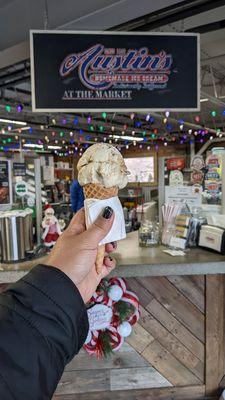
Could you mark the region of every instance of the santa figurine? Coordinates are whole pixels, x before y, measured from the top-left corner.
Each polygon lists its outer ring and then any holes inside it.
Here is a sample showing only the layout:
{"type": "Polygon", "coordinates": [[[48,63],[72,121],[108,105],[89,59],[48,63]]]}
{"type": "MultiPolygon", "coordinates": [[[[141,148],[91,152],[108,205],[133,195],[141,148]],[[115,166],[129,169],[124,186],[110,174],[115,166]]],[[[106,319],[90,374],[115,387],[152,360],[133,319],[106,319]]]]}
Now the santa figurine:
{"type": "Polygon", "coordinates": [[[56,242],[58,238],[62,233],[62,230],[65,226],[64,221],[60,225],[60,223],[54,214],[54,210],[50,205],[46,205],[44,214],[45,214],[44,218],[42,222],[42,227],[44,230],[42,237],[45,247],[49,247],[53,246],[56,242]]]}

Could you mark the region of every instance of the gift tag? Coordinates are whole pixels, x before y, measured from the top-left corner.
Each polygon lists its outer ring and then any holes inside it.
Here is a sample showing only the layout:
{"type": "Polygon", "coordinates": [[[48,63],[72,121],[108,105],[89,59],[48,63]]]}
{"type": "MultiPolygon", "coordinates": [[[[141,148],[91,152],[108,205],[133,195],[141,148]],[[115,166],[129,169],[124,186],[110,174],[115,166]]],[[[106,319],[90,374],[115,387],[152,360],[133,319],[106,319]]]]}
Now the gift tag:
{"type": "Polygon", "coordinates": [[[96,330],[105,329],[109,327],[112,317],[113,313],[111,308],[106,306],[102,304],[97,304],[87,310],[89,323],[89,330],[92,331],[96,330]]]}

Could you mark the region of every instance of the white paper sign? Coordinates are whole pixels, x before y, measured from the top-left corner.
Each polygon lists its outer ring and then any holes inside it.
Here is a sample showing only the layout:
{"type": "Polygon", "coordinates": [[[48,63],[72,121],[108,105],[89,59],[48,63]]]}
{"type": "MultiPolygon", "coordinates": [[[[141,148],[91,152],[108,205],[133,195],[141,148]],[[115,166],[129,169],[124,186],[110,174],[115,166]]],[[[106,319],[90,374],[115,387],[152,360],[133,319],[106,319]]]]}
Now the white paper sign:
{"type": "Polygon", "coordinates": [[[201,194],[197,193],[193,193],[193,190],[191,186],[185,186],[175,187],[165,186],[165,203],[167,203],[182,202],[188,204],[188,206],[200,206],[202,202],[202,198],[201,194]]]}
{"type": "Polygon", "coordinates": [[[126,236],[125,223],[123,210],[119,198],[116,196],[109,199],[100,200],[98,199],[85,199],[84,203],[85,213],[86,224],[87,228],[94,223],[97,218],[103,211],[105,207],[110,206],[114,211],[115,215],[113,225],[110,231],[106,236],[99,244],[103,244],[124,239],[126,236]]]}
{"type": "Polygon", "coordinates": [[[111,308],[102,304],[96,304],[91,308],[87,310],[89,323],[89,330],[92,331],[102,329],[106,329],[110,324],[112,317],[113,313],[111,308]]]}

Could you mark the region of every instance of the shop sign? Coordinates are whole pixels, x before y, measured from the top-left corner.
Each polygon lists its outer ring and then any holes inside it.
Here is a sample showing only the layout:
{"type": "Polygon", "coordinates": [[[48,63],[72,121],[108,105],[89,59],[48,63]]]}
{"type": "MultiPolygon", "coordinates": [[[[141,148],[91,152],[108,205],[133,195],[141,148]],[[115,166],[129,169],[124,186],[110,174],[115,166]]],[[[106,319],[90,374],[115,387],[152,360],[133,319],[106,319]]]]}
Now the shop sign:
{"type": "Polygon", "coordinates": [[[170,172],[169,181],[169,185],[172,186],[183,186],[183,175],[181,171],[177,170],[176,171],[172,171],[170,172]]]}
{"type": "Polygon", "coordinates": [[[26,174],[26,164],[24,163],[13,163],[13,172],[14,176],[25,176],[26,174]]]}
{"type": "Polygon", "coordinates": [[[203,190],[203,188],[199,183],[198,185],[197,183],[193,185],[192,188],[192,193],[195,194],[202,194],[203,190]]]}
{"type": "Polygon", "coordinates": [[[220,184],[218,182],[212,181],[205,181],[205,190],[207,190],[212,196],[216,196],[219,193],[220,189],[220,184]]]}
{"type": "Polygon", "coordinates": [[[220,179],[220,174],[219,176],[218,172],[214,171],[213,172],[209,171],[211,172],[207,172],[205,176],[205,180],[208,180],[215,181],[220,179]]]}
{"type": "Polygon", "coordinates": [[[201,183],[202,182],[204,177],[204,173],[201,171],[193,171],[191,175],[191,182],[195,184],[201,183]]]}
{"type": "Polygon", "coordinates": [[[31,196],[30,195],[27,199],[27,204],[29,207],[33,207],[35,204],[35,198],[31,196]]]}
{"type": "Polygon", "coordinates": [[[0,161],[0,204],[6,204],[10,203],[9,184],[9,174],[8,161],[0,161]]]}
{"type": "Polygon", "coordinates": [[[191,167],[193,170],[197,170],[198,171],[204,168],[205,164],[204,161],[203,156],[199,155],[195,155],[192,160],[191,163],[191,167]]]}
{"type": "Polygon", "coordinates": [[[15,185],[15,193],[20,197],[25,197],[23,196],[27,195],[28,191],[27,184],[25,181],[18,181],[15,185]]]}
{"type": "Polygon", "coordinates": [[[206,166],[210,169],[219,168],[220,164],[220,158],[216,155],[211,155],[207,157],[206,162],[206,166]]]}
{"type": "Polygon", "coordinates": [[[147,32],[143,33],[129,32],[42,31],[33,30],[30,34],[31,54],[32,98],[32,106],[34,111],[70,112],[111,111],[148,111],[152,110],[163,111],[167,109],[174,111],[195,111],[200,110],[200,90],[199,79],[200,75],[199,52],[199,33],[158,33],[147,32]]]}
{"type": "Polygon", "coordinates": [[[170,158],[169,160],[168,158],[166,162],[167,166],[167,170],[183,170],[185,166],[185,159],[183,158],[170,158]]]}
{"type": "Polygon", "coordinates": [[[165,203],[171,204],[169,203],[183,202],[183,203],[188,205],[189,206],[200,206],[202,202],[202,197],[200,193],[193,193],[193,190],[191,186],[173,187],[169,186],[165,186],[165,203]]]}

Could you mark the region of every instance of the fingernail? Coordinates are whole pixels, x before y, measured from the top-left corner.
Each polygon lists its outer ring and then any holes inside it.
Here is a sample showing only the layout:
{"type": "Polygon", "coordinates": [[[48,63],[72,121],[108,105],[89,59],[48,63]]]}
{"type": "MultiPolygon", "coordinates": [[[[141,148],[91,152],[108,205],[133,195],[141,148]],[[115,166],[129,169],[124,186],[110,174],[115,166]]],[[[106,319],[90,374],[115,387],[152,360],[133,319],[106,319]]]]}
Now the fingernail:
{"type": "Polygon", "coordinates": [[[111,244],[113,247],[115,249],[117,245],[116,242],[111,242],[111,244]]]}
{"type": "Polygon", "coordinates": [[[102,215],[104,217],[102,218],[109,219],[110,219],[113,213],[113,209],[109,206],[105,207],[105,208],[102,215]]]}
{"type": "Polygon", "coordinates": [[[113,261],[113,258],[109,256],[109,260],[112,261],[113,261]]]}

